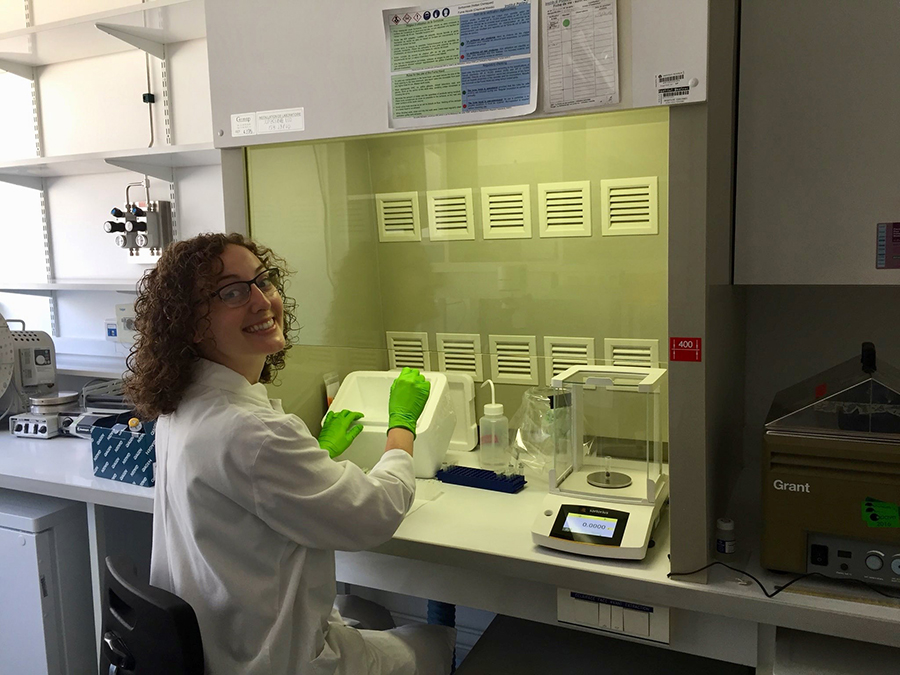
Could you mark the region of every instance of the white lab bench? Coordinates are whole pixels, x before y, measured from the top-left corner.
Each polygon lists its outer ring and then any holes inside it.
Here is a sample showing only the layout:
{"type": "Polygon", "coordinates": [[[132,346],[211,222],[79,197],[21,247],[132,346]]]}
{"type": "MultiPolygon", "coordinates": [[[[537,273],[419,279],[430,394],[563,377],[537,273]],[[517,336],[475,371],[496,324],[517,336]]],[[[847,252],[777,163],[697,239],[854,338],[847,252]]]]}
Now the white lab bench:
{"type": "MultiPolygon", "coordinates": [[[[533,481],[520,494],[510,495],[422,480],[418,507],[405,519],[391,541],[371,552],[336,553],[338,581],[375,589],[438,600],[544,623],[557,624],[557,594],[559,589],[670,609],[670,649],[757,667],[760,673],[785,671],[771,669],[777,630],[846,638],[896,647],[900,645],[900,601],[890,601],[862,588],[806,581],[769,600],[754,586],[738,584],[735,573],[713,570],[708,584],[669,579],[668,511],[655,535],[656,544],[643,562],[608,561],[565,554],[537,547],[531,541],[531,522],[540,509],[547,487],[533,481]]],[[[84,502],[87,510],[96,622],[99,626],[100,572],[105,553],[104,506],[152,514],[153,490],[93,477],[89,441],[62,437],[47,441],[18,439],[0,431],[0,487],[84,502]]],[[[474,464],[475,453],[452,453],[456,462],[474,464]]],[[[759,573],[769,589],[787,578],[759,573]]]]}

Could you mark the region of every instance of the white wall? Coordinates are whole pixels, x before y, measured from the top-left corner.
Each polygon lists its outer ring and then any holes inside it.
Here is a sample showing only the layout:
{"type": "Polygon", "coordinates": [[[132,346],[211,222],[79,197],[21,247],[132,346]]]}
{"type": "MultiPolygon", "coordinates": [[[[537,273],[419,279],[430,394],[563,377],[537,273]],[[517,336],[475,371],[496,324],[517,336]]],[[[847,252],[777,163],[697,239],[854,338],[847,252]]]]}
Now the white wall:
{"type": "Polygon", "coordinates": [[[46,282],[46,276],[43,249],[43,236],[40,213],[40,193],[30,189],[0,182],[0,240],[3,244],[0,248],[0,284],[22,282],[46,282]]]}
{"type": "MultiPolygon", "coordinates": [[[[126,52],[49,65],[36,69],[45,157],[144,148],[150,143],[148,106],[140,98],[147,89],[146,57],[142,51],[126,52]]],[[[129,263],[127,253],[116,247],[112,236],[101,230],[111,208],[124,205],[126,184],[143,180],[140,174],[118,171],[103,173],[46,178],[46,209],[50,225],[50,249],[56,281],[102,279],[137,280],[148,267],[129,263]]],[[[212,142],[206,39],[168,45],[168,74],[171,144],[183,145],[212,142]]],[[[47,281],[39,192],[0,183],[0,265],[0,282],[47,281]]],[[[175,169],[176,231],[180,239],[207,231],[225,231],[220,166],[205,166],[175,169]]],[[[89,353],[109,353],[104,343],[104,320],[115,315],[114,305],[133,300],[133,295],[109,292],[58,292],[58,327],[61,344],[75,345],[89,353]]],[[[0,87],[0,164],[36,156],[30,82],[2,73],[0,87]]],[[[132,4],[129,0],[33,0],[34,23],[41,24],[132,4]]],[[[50,331],[49,302],[46,297],[0,293],[0,314],[27,319],[29,327],[50,331]]],[[[154,148],[166,145],[161,62],[150,57],[151,90],[158,95],[153,110],[155,133],[154,148]]],[[[0,32],[24,27],[24,3],[5,0],[0,7],[0,32]]],[[[170,183],[151,178],[150,199],[170,200],[170,183]]],[[[144,199],[143,188],[132,188],[131,198],[144,199]]]]}
{"type": "MultiPolygon", "coordinates": [[[[146,56],[143,52],[131,51],[46,66],[38,70],[44,132],[44,154],[49,156],[146,147],[150,143],[149,115],[141,97],[147,90],[146,56]]],[[[191,144],[212,141],[208,70],[205,39],[170,45],[168,49],[168,80],[170,99],[170,119],[173,144],[191,144]]],[[[150,56],[151,88],[158,96],[154,106],[155,146],[165,145],[160,61],[150,56]]]]}
{"type": "Polygon", "coordinates": [[[149,128],[147,107],[140,98],[147,90],[144,52],[133,51],[51,65],[37,69],[41,100],[45,156],[52,156],[146,147],[149,143],[149,128]]]}
{"type": "Polygon", "coordinates": [[[18,30],[25,27],[25,3],[12,0],[4,0],[0,7],[0,32],[4,32],[18,30]]]}
{"type": "Polygon", "coordinates": [[[0,162],[16,159],[37,156],[33,132],[33,122],[31,88],[31,82],[27,80],[8,73],[0,73],[0,134],[0,162]]]}
{"type": "Polygon", "coordinates": [[[220,167],[216,166],[176,168],[177,239],[186,239],[203,232],[224,231],[224,215],[223,186],[220,167]]]}
{"type": "MultiPolygon", "coordinates": [[[[45,297],[37,297],[11,293],[0,293],[0,314],[6,320],[17,319],[25,322],[27,330],[35,330],[51,333],[49,299],[45,297]]],[[[13,329],[21,328],[18,324],[14,324],[13,329]]]]}
{"type": "Polygon", "coordinates": [[[211,123],[211,103],[209,85],[209,72],[206,39],[200,39],[169,45],[168,50],[168,82],[170,94],[171,121],[173,133],[172,143],[181,145],[206,142],[210,142],[214,139],[211,123]]]}
{"type": "MultiPolygon", "coordinates": [[[[33,18],[36,25],[68,19],[82,15],[134,4],[133,0],[32,0],[33,6],[33,18]]],[[[8,4],[23,4],[13,0],[3,0],[8,4]]]]}

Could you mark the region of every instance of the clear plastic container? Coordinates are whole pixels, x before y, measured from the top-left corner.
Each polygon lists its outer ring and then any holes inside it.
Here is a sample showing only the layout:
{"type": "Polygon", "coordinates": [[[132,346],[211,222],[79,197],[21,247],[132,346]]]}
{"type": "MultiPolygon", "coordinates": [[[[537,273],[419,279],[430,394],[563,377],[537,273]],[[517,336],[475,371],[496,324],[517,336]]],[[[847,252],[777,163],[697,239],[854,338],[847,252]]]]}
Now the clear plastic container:
{"type": "Polygon", "coordinates": [[[508,452],[509,432],[509,423],[504,414],[503,405],[495,403],[494,386],[492,380],[486,380],[482,386],[490,384],[492,393],[492,403],[484,405],[484,414],[479,423],[479,452],[481,467],[501,472],[508,468],[510,456],[508,452]]]}
{"type": "Polygon", "coordinates": [[[521,406],[510,421],[512,431],[510,453],[523,467],[544,478],[553,464],[553,456],[558,445],[566,446],[569,423],[568,416],[569,406],[554,407],[552,397],[565,394],[563,389],[548,387],[531,387],[524,392],[521,406]]]}

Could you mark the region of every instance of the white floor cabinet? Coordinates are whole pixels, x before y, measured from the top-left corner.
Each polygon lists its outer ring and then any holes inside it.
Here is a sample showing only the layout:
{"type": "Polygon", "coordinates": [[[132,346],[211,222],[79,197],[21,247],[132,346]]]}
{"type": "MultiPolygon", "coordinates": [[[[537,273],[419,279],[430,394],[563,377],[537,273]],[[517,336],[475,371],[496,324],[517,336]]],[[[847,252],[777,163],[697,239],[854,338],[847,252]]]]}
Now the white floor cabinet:
{"type": "Polygon", "coordinates": [[[92,606],[85,505],[58,499],[0,489],[0,672],[21,675],[81,675],[95,671],[94,627],[92,606]]]}

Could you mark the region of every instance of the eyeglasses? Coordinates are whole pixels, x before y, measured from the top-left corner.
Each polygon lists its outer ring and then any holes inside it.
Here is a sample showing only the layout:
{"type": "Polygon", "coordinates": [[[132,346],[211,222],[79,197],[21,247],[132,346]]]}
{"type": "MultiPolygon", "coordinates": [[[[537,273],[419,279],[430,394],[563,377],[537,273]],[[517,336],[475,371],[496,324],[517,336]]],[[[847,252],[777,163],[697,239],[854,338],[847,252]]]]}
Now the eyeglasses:
{"type": "Polygon", "coordinates": [[[251,294],[251,285],[256,285],[266,297],[274,297],[278,292],[279,269],[271,268],[265,270],[249,281],[242,281],[232,282],[222,287],[210,294],[210,298],[217,297],[227,306],[233,308],[242,306],[248,302],[251,294]]]}

